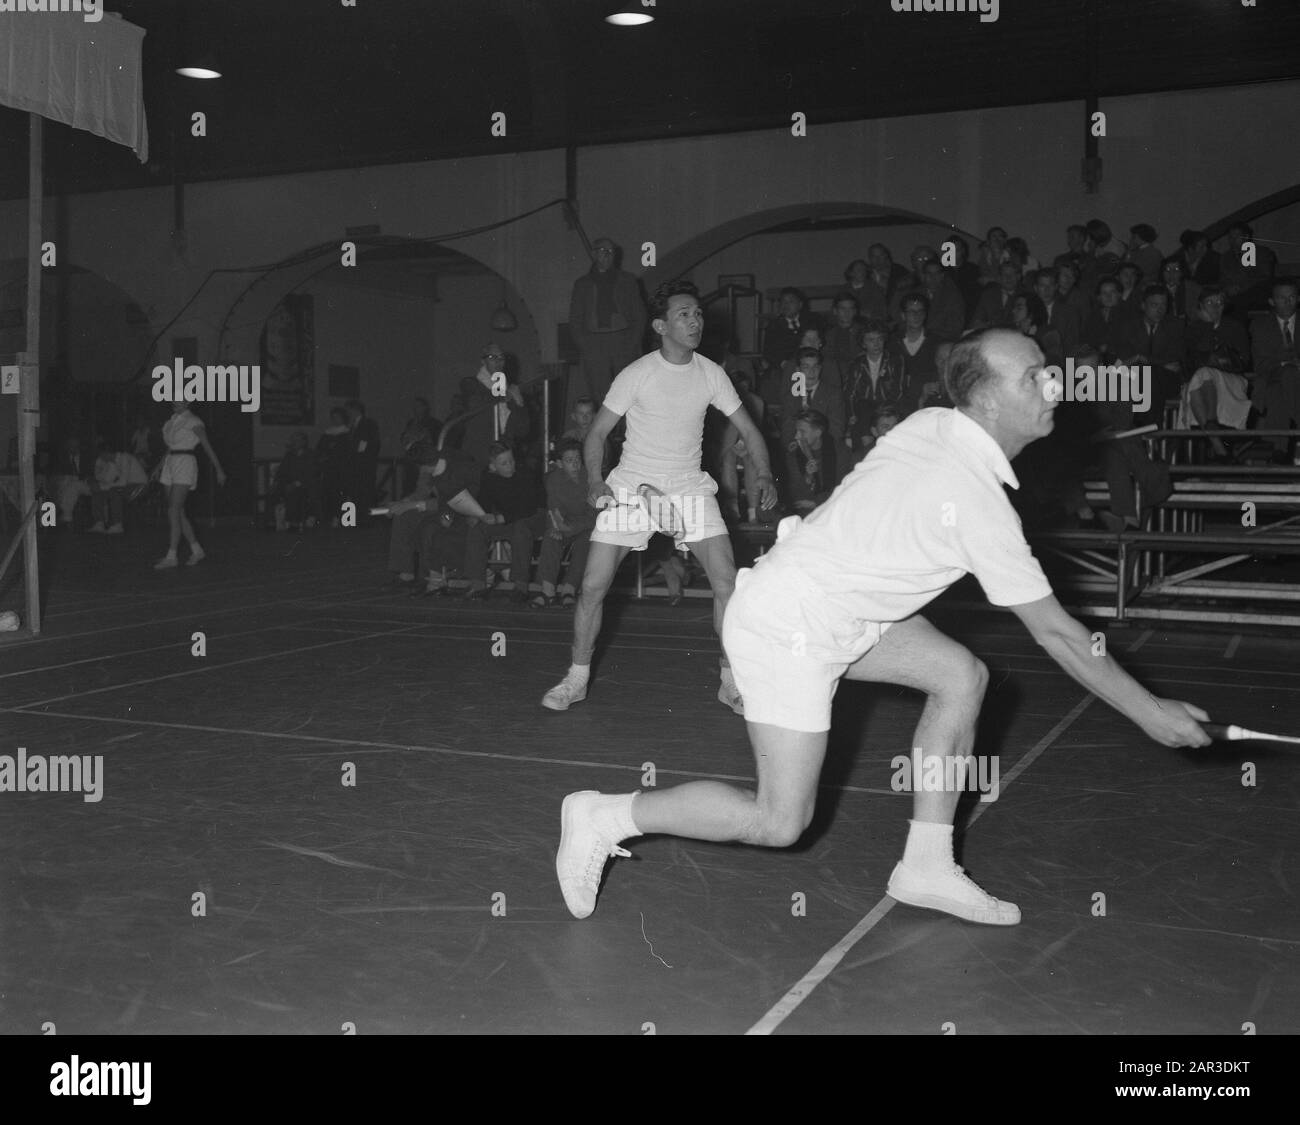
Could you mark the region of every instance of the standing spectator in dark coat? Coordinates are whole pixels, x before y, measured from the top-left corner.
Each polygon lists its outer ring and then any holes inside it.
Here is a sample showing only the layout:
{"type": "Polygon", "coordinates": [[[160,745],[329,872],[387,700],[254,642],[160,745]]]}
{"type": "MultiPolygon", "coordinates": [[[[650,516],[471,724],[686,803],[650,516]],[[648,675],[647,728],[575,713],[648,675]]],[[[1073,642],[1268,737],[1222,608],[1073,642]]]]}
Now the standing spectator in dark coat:
{"type": "Polygon", "coordinates": [[[330,423],[319,440],[316,451],[318,499],[316,505],[322,520],[329,519],[331,527],[339,527],[341,506],[350,467],[350,444],[351,438],[347,413],[341,406],[330,409],[330,423]]]}
{"type": "Polygon", "coordinates": [[[377,423],[366,416],[366,407],[360,400],[352,399],[345,404],[349,419],[350,441],[349,449],[350,461],[345,487],[345,499],[356,504],[358,526],[369,521],[369,510],[375,498],[377,467],[380,449],[380,435],[377,423]]]}
{"type": "Polygon", "coordinates": [[[582,369],[589,393],[598,403],[602,401],[614,377],[642,354],[646,320],[646,309],[638,280],[617,266],[618,249],[609,238],[599,238],[592,245],[593,266],[574,283],[570,301],[569,326],[580,355],[582,369]]]}

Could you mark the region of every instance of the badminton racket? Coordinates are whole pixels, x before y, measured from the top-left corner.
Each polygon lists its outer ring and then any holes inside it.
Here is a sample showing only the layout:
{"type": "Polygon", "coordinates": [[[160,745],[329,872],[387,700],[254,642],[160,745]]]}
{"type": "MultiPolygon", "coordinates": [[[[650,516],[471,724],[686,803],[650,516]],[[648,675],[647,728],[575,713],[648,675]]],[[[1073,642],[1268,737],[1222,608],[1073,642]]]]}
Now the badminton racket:
{"type": "Polygon", "coordinates": [[[1300,744],[1300,737],[1274,734],[1255,731],[1236,725],[1230,725],[1210,723],[1202,723],[1202,728],[1210,738],[1221,741],[1270,741],[1294,744],[1300,744]]]}
{"type": "MultiPolygon", "coordinates": [[[[638,513],[653,531],[672,538],[677,549],[685,552],[690,549],[683,541],[688,529],[679,497],[670,497],[653,485],[642,483],[633,494],[621,491],[622,499],[615,496],[603,496],[599,505],[602,509],[622,508],[631,513],[638,513]]],[[[633,518],[626,530],[642,530],[633,518]]]]}

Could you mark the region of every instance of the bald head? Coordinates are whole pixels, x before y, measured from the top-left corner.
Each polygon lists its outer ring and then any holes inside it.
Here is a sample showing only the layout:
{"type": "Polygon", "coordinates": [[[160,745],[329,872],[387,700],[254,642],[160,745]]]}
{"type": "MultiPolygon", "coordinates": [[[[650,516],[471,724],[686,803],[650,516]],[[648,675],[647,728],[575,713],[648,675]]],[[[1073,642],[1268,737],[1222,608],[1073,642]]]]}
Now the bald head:
{"type": "Polygon", "coordinates": [[[1042,363],[1042,351],[1032,339],[1010,329],[995,328],[972,334],[952,346],[945,374],[945,386],[952,402],[958,407],[969,406],[978,392],[988,388],[1005,371],[1022,370],[1027,363],[1042,363]]]}
{"type": "Polygon", "coordinates": [[[1031,442],[1051,432],[1057,399],[1046,392],[1053,374],[1043,368],[1043,352],[1033,339],[1015,331],[1004,329],[991,329],[962,340],[953,347],[945,374],[945,385],[955,406],[991,434],[1010,460],[1031,442]]]}

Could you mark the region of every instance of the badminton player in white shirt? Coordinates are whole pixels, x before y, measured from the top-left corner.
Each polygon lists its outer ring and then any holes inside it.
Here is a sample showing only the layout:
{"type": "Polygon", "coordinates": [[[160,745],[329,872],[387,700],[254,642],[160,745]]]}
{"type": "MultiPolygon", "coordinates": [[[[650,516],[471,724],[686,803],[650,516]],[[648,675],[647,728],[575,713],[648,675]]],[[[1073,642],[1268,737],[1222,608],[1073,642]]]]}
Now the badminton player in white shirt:
{"type": "MultiPolygon", "coordinates": [[[[767,511],[777,503],[765,442],[721,367],[697,353],[704,322],[697,289],[687,281],[661,284],[651,303],[652,328],[661,340],[660,347],[624,368],[614,381],[584,442],[592,506],[620,503],[601,512],[594,530],[575,615],[572,664],[564,679],[544,695],[543,706],[559,712],[586,698],[592,654],[600,628],[604,600],[615,573],[630,550],[644,550],[655,531],[628,506],[644,484],[661,492],[685,525],[681,542],[693,552],[705,571],[713,593],[714,623],[719,635],[727,603],[735,587],[735,566],[729,534],[716,501],[717,483],[701,467],[703,429],[707,408],[712,405],[727,417],[754,455],[760,506],[767,511]],[[600,476],[605,440],[621,417],[626,417],[626,438],[619,463],[604,481],[600,476]]],[[[724,654],[718,699],[743,716],[743,704],[724,654]]]]}
{"type": "MultiPolygon", "coordinates": [[[[741,571],[724,623],[723,640],[740,691],[757,767],[757,792],[710,780],[624,796],[572,793],[564,801],[557,873],[567,906],[579,919],[592,913],[604,864],[625,839],[649,833],[777,847],[794,845],[812,819],[836,688],[841,679],[903,685],[926,693],[924,710],[909,748],[921,755],[923,772],[948,777],[948,763],[969,762],[988,672],[976,655],[938,631],[918,611],[966,574],[975,574],[991,603],[1012,609],[1045,652],[1076,680],[1165,746],[1202,746],[1211,741],[1198,724],[1208,716],[1196,706],[1152,696],[1107,655],[1094,655],[1091,632],[1063,611],[1027,543],[1002,485],[1019,486],[1009,461],[1027,444],[1051,432],[1055,402],[1037,343],[1017,333],[994,328],[955,345],[944,380],[955,409],[923,409],[893,429],[814,514],[783,520],[777,545],[750,570],[741,571]]],[[[962,785],[930,788],[913,783],[913,817],[903,856],[888,882],[889,895],[899,901],[995,926],[1019,923],[1020,909],[985,892],[954,861],[951,832],[962,785]]]]}

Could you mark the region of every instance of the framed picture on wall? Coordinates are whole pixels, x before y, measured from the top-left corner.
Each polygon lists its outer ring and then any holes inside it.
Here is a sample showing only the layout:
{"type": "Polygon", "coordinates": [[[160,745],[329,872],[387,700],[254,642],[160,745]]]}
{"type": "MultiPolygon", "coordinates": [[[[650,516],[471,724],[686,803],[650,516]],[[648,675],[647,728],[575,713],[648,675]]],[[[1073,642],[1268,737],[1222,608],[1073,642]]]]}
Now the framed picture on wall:
{"type": "Polygon", "coordinates": [[[263,329],[260,340],[261,388],[261,421],[263,425],[310,425],[314,423],[314,298],[308,294],[288,294],[272,312],[263,329]]]}

